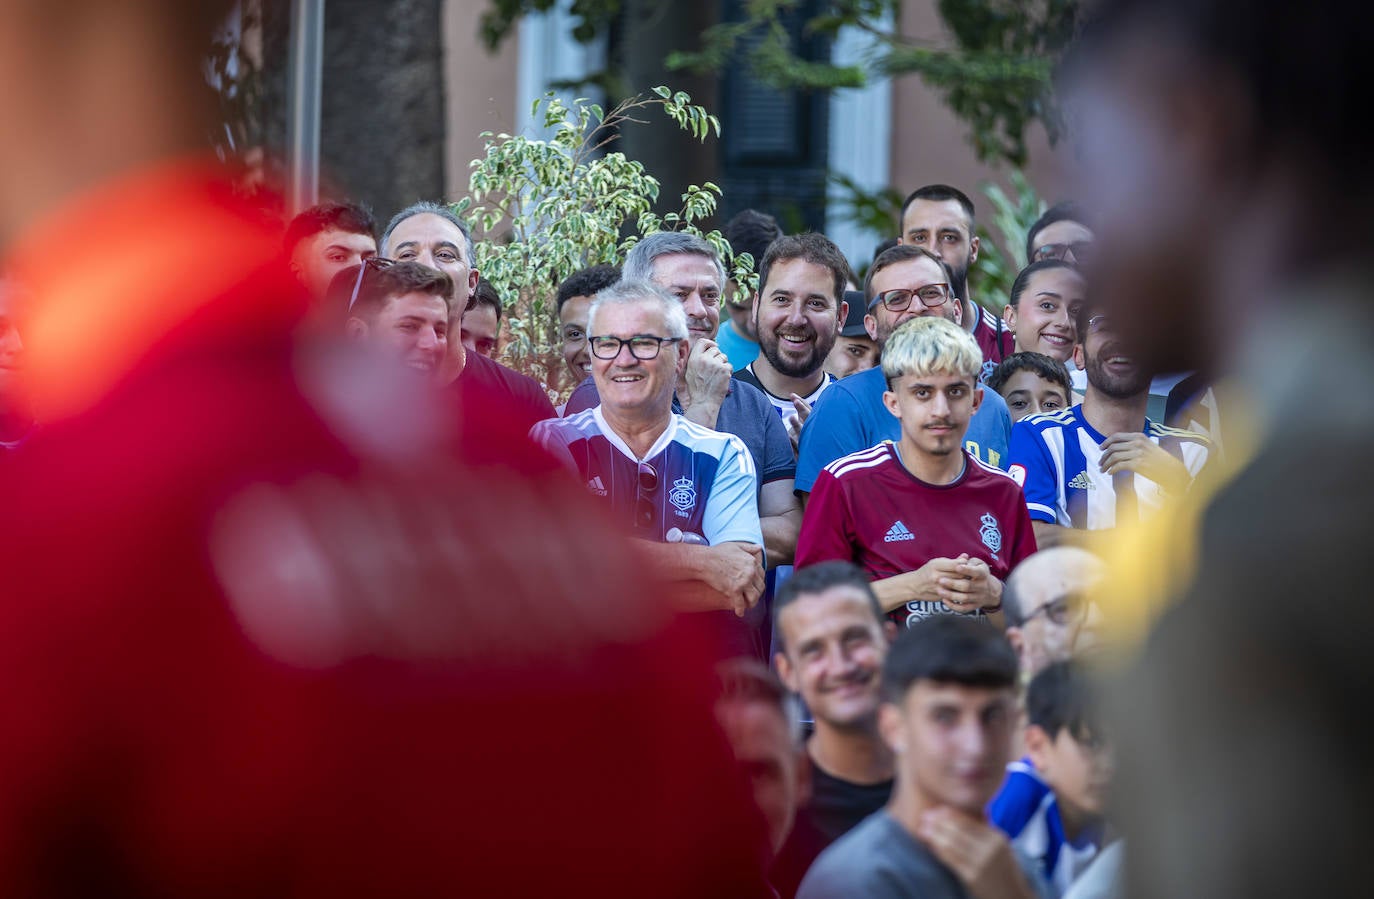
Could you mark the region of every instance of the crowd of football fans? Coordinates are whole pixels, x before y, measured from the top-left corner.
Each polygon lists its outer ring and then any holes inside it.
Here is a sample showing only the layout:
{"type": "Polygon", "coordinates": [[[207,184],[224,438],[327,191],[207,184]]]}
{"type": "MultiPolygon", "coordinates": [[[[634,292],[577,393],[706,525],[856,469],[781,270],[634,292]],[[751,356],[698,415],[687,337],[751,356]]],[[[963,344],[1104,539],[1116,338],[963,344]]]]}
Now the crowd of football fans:
{"type": "MultiPolygon", "coordinates": [[[[701,633],[723,663],[719,717],[769,827],[771,884],[783,895],[842,896],[893,875],[944,892],[1065,894],[1115,838],[1105,811],[1112,755],[1083,666],[1103,613],[1089,601],[1103,565],[1090,551],[1095,535],[1148,515],[1188,487],[1207,461],[1212,445],[1200,425],[1177,427],[1148,417],[1150,404],[1186,411],[1196,398],[1160,388],[1091,297],[1092,225],[1072,203],[1054,205],[1025,234],[1025,260],[1000,316],[971,301],[968,280],[979,250],[974,203],[955,187],[935,184],[909,194],[896,243],[878,252],[858,285],[850,261],[822,233],[783,234],[772,215],[749,209],[724,229],[735,251],[757,258],[758,291],[745,295],[707,242],[689,234],[658,232],[637,243],[622,264],[570,272],[555,294],[566,380],[544,385],[498,362],[503,302],[476,269],[470,227],[446,205],[423,202],[398,212],[380,232],[364,206],[331,201],[301,212],[285,229],[285,258],[310,306],[304,327],[320,338],[338,338],[518,428],[561,463],[624,532],[635,555],[668,585],[657,597],[701,633]]],[[[6,386],[22,377],[22,337],[1,313],[6,386]]],[[[4,447],[22,453],[27,432],[44,427],[6,402],[4,447]]]]}
{"type": "MultiPolygon", "coordinates": [[[[907,194],[893,240],[854,260],[822,233],[786,234],[766,209],[739,212],[722,229],[733,250],[755,259],[756,289],[735,282],[710,242],[683,232],[644,236],[620,261],[569,272],[546,292],[565,367],[538,381],[502,352],[510,301],[480,275],[471,227],[448,202],[417,202],[379,223],[363,203],[326,201],[265,232],[202,169],[166,164],[92,193],[11,245],[0,289],[0,472],[8,514],[0,522],[0,674],[9,724],[0,740],[0,883],[16,895],[199,893],[210,882],[235,895],[463,892],[522,895],[613,883],[604,894],[838,897],[1119,897],[1136,836],[1124,839],[1111,798],[1120,736],[1100,676],[1131,610],[1112,591],[1148,580],[1113,568],[1121,537],[1204,501],[1226,457],[1213,371],[1170,371],[1129,305],[1098,292],[1103,234],[1088,205],[1050,205],[1010,250],[1022,264],[1000,311],[974,302],[979,212],[964,189],[930,183],[907,194]],[[88,268],[47,263],[98,214],[110,215],[106,254],[88,268]],[[213,265],[153,254],[177,232],[223,248],[213,265]]],[[[1224,612],[1201,623],[1254,627],[1274,618],[1224,612]]],[[[1175,628],[1180,670],[1208,657],[1175,628]]],[[[1190,571],[1188,556],[1136,556],[1133,563],[1190,571]]],[[[1345,354],[1353,375],[1327,384],[1359,387],[1367,354],[1345,354]]],[[[1121,22],[1148,20],[1122,1],[1121,22]]]]}

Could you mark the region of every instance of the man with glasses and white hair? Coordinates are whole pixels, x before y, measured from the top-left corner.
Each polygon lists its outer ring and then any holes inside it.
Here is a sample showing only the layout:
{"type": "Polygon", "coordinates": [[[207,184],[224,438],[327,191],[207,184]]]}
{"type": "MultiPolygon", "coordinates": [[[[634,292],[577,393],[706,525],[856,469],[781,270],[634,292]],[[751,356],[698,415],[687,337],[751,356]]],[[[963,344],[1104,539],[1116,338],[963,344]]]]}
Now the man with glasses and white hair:
{"type": "Polygon", "coordinates": [[[753,459],[739,438],[703,427],[673,411],[673,394],[689,355],[687,311],[650,283],[629,281],[600,291],[590,309],[588,326],[593,375],[602,402],[593,408],[536,424],[530,436],[569,466],[640,542],[647,565],[682,588],[673,592],[678,610],[712,613],[726,653],[739,655],[750,650],[739,619],[755,605],[764,587],[763,542],[757,503],[757,475],[753,459]],[[727,624],[725,609],[739,617],[727,624]]]}
{"type": "MultiPolygon", "coordinates": [[[[886,407],[883,397],[888,388],[881,365],[834,383],[819,400],[801,432],[795,487],[799,493],[810,493],[822,469],[841,457],[875,446],[885,440],[897,441],[901,436],[900,422],[886,407]]],[[[864,324],[881,351],[899,325],[916,317],[935,316],[960,324],[964,310],[953,289],[954,275],[943,259],[921,247],[900,244],[877,255],[865,279],[864,292],[869,311],[864,324]]],[[[1011,419],[1004,400],[993,391],[984,391],[982,403],[974,412],[962,445],[981,462],[1005,469],[1011,419]]]]}
{"type": "MultiPolygon", "coordinates": [[[[726,272],[714,248],[699,236],[675,232],[658,232],[639,241],[625,258],[623,280],[649,282],[679,302],[686,320],[689,351],[672,397],[673,411],[698,424],[738,437],[749,451],[759,475],[758,503],[769,566],[783,565],[792,562],[802,509],[794,493],[795,455],[784,423],[762,391],[732,376],[730,365],[713,340],[720,323],[720,297],[726,281],[726,272]]],[[[566,414],[570,416],[598,404],[598,385],[593,378],[578,388],[569,399],[566,414]]],[[[761,614],[752,620],[759,633],[758,657],[768,659],[767,617],[761,614]]]]}

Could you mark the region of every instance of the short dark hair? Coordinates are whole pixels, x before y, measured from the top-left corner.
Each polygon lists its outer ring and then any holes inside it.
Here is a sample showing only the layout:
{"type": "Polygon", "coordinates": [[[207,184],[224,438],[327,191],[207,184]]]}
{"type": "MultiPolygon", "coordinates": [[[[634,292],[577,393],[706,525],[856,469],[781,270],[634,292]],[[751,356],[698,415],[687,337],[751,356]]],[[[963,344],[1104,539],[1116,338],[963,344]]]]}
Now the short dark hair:
{"type": "Polygon", "coordinates": [[[1103,731],[1092,683],[1087,671],[1080,664],[1069,661],[1051,663],[1033,677],[1027,689],[1025,704],[1028,724],[1040,727],[1052,740],[1062,731],[1066,729],[1075,740],[1085,741],[1101,736],[1103,731]]]}
{"type": "Polygon", "coordinates": [[[846,284],[853,277],[847,259],[839,247],[823,234],[809,232],[801,234],[780,237],[772,243],[758,265],[760,293],[764,289],[773,266],[782,261],[797,259],[830,269],[834,286],[834,297],[837,306],[843,299],[846,284]]]}
{"type": "Polygon", "coordinates": [[[417,262],[405,261],[382,268],[365,265],[360,284],[358,265],[345,269],[335,276],[329,290],[330,304],[345,309],[344,316],[349,317],[373,318],[383,310],[393,298],[406,294],[417,292],[435,296],[443,300],[451,317],[453,313],[454,286],[450,275],[417,262]],[[356,283],[358,287],[356,299],[350,309],[347,303],[356,283]]]}
{"type": "Polygon", "coordinates": [[[805,596],[815,595],[840,586],[854,587],[869,599],[875,618],[880,624],[885,620],[881,606],[865,571],[850,561],[832,560],[796,569],[777,589],[773,598],[773,631],[781,647],[783,643],[782,630],[780,625],[782,612],[790,605],[805,596]]]}
{"type": "Polygon", "coordinates": [[[1071,376],[1065,364],[1061,361],[1037,352],[1029,351],[1022,351],[1009,356],[999,363],[993,371],[985,380],[985,386],[1000,395],[1002,386],[1015,374],[1020,371],[1030,371],[1042,378],[1064,388],[1067,397],[1072,398],[1072,385],[1071,376]]]}
{"type": "Polygon", "coordinates": [[[594,297],[597,293],[617,283],[621,278],[621,267],[611,264],[598,264],[579,270],[564,280],[558,287],[556,301],[556,309],[560,311],[568,300],[576,296],[594,297]]]}
{"type": "Polygon", "coordinates": [[[287,225],[283,241],[284,254],[289,257],[301,242],[319,233],[329,230],[335,230],[369,236],[375,240],[376,223],[369,209],[364,205],[347,202],[323,202],[298,213],[287,225]]]}
{"type": "Polygon", "coordinates": [[[774,672],[761,662],[751,657],[737,657],[720,662],[715,669],[719,687],[716,705],[760,703],[776,710],[786,725],[791,743],[799,743],[801,734],[799,709],[796,700],[784,686],[774,672]]]}
{"type": "Polygon", "coordinates": [[[479,277],[476,289],[473,296],[473,306],[484,305],[494,308],[498,322],[502,319],[503,305],[500,297],[496,290],[487,279],[479,277]]]}
{"type": "Polygon", "coordinates": [[[773,242],[783,236],[783,232],[776,219],[771,215],[752,209],[745,209],[735,214],[726,224],[722,234],[731,247],[733,254],[749,253],[753,259],[755,271],[760,271],[761,262],[773,242]]]}
{"type": "Polygon", "coordinates": [[[937,255],[922,247],[903,244],[894,246],[880,253],[874,260],[865,277],[863,288],[866,304],[871,305],[873,300],[872,281],[876,274],[889,266],[912,259],[924,257],[932,260],[938,264],[952,290],[955,286],[953,273],[948,264],[937,255]]]}
{"type": "Polygon", "coordinates": [[[917,622],[899,636],[890,650],[883,668],[882,685],[884,700],[899,704],[912,686],[920,680],[978,688],[1012,688],[1017,682],[1019,668],[1016,653],[1000,630],[978,617],[938,613],[917,622]]]}
{"type": "Polygon", "coordinates": [[[966,194],[954,187],[943,184],[931,184],[918,188],[906,197],[901,209],[897,230],[901,233],[909,206],[918,199],[934,202],[957,201],[968,218],[971,236],[975,229],[975,207],[972,201],[966,194]]]}
{"type": "Polygon", "coordinates": [[[1086,214],[1078,204],[1070,201],[1063,201],[1050,207],[1032,224],[1027,233],[1026,244],[1026,259],[1028,263],[1032,261],[1035,239],[1040,231],[1052,224],[1062,221],[1073,221],[1088,227],[1088,219],[1086,214]]]}
{"type": "Polygon", "coordinates": [[[1048,259],[1030,263],[1017,274],[1011,289],[1008,305],[1019,308],[1019,303],[1021,298],[1028,286],[1030,279],[1037,273],[1043,271],[1063,268],[1078,271],[1078,267],[1072,263],[1059,259],[1048,259]]]}

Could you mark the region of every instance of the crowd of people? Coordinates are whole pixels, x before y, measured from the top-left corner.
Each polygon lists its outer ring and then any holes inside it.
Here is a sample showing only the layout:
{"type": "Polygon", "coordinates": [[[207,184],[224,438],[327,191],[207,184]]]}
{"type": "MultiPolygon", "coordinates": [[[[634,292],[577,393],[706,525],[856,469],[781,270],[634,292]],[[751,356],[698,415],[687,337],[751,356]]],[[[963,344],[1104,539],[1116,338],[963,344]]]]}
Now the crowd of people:
{"type": "MultiPolygon", "coordinates": [[[[1317,299],[1306,321],[1269,299],[1261,326],[1226,344],[1238,297],[1257,296],[1251,251],[1262,248],[1282,281],[1280,225],[1356,219],[1295,138],[1240,152],[1288,94],[1238,88],[1268,65],[1272,22],[1235,35],[1188,4],[1115,0],[1068,58],[1066,92],[1086,112],[1082,182],[1093,205],[1056,202],[1030,228],[1004,309],[974,302],[979,212],[964,188],[936,182],[909,190],[891,239],[867,259],[850,259],[822,232],[786,234],[767,209],[739,212],[722,231],[734,251],[756,259],[757,287],[736,284],[713,245],[689,232],[650,233],[619,261],[570,272],[546,289],[565,368],[545,384],[500,361],[506,300],[480,274],[471,226],[445,201],[416,202],[380,224],[364,204],[331,199],[272,227],[231,191],[219,166],[184,159],[194,105],[142,108],[137,132],[111,129],[110,145],[141,149],[113,172],[98,147],[54,136],[29,162],[52,202],[11,182],[0,272],[0,568],[6,583],[0,610],[0,891],[8,895],[604,895],[828,897],[1068,897],[1278,895],[1298,884],[1271,819],[1318,802],[1349,837],[1363,824],[1363,758],[1310,718],[1358,698],[1361,628],[1322,627],[1292,606],[1316,578],[1365,621],[1348,556],[1367,529],[1334,460],[1366,446],[1370,421],[1358,257],[1336,239],[1298,265],[1317,299]],[[1325,754],[1340,782],[1306,773],[1271,788],[1274,811],[1243,795],[1291,753],[1325,754]],[[1226,375],[1284,352],[1298,359],[1253,378],[1262,402],[1237,403],[1226,375]],[[1291,370],[1326,371],[1324,400],[1293,405],[1291,370]],[[83,264],[54,263],[54,248],[76,246],[96,220],[107,232],[83,264]],[[1218,225],[1232,223],[1214,254],[1162,224],[1218,225]],[[1326,440],[1320,449],[1275,437],[1276,408],[1326,440]],[[1233,72],[1176,102],[1188,72],[1233,72]],[[1167,50],[1174,64],[1160,85],[1149,63],[1167,50]],[[1186,125],[1195,142],[1169,147],[1160,136],[1186,125]],[[1277,715],[1254,712],[1261,680],[1277,715]],[[193,263],[190,246],[215,246],[213,260],[193,263]]],[[[73,124],[105,113],[110,89],[145,94],[172,62],[115,44],[122,81],[107,86],[103,59],[0,53],[36,77],[62,62],[73,124]]],[[[1345,133],[1341,118],[1310,98],[1305,137],[1345,133]]],[[[178,5],[145,0],[150,22],[178,5]]]]}

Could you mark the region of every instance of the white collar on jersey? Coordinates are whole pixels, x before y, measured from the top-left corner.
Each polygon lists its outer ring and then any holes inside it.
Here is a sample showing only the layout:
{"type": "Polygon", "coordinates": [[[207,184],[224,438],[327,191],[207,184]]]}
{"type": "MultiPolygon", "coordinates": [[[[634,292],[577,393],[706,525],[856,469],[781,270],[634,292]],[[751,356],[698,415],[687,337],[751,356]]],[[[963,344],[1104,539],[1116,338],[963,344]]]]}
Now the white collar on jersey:
{"type": "Polygon", "coordinates": [[[602,407],[599,405],[593,409],[593,416],[600,431],[612,445],[624,455],[637,463],[656,456],[663,451],[675,436],[678,425],[679,416],[675,413],[670,415],[669,423],[643,458],[637,457],[628,445],[611,427],[607,422],[602,412],[602,407]]]}

